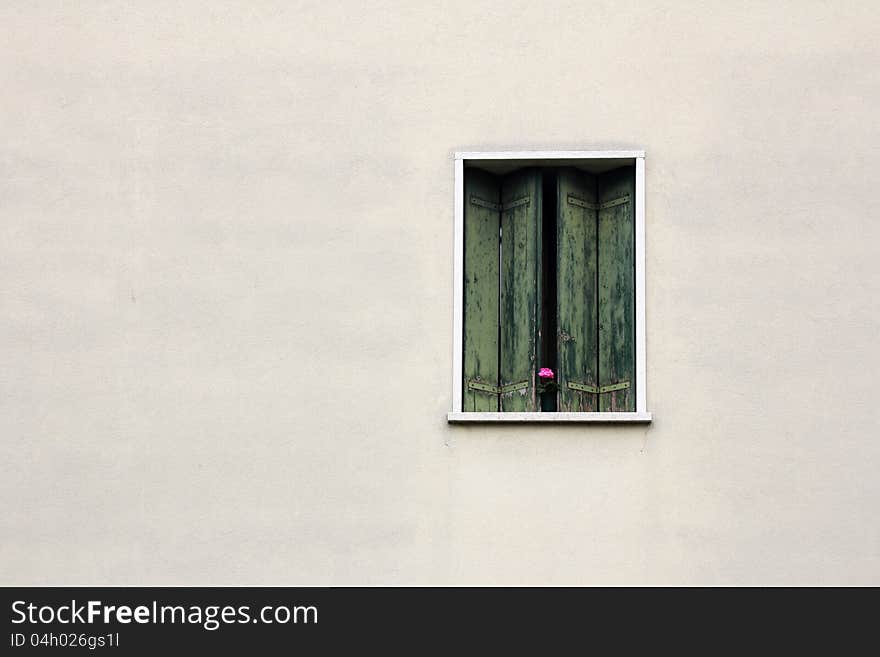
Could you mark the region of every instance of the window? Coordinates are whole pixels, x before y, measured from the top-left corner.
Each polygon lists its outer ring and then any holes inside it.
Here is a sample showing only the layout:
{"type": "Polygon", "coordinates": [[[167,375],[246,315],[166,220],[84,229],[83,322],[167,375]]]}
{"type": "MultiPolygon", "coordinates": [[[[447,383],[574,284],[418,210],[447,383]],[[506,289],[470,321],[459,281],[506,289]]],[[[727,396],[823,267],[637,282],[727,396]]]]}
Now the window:
{"type": "Polygon", "coordinates": [[[453,407],[447,418],[451,422],[490,421],[651,421],[646,405],[645,372],[644,269],[644,153],[640,151],[592,151],[580,152],[457,153],[455,161],[455,289],[453,407]]]}

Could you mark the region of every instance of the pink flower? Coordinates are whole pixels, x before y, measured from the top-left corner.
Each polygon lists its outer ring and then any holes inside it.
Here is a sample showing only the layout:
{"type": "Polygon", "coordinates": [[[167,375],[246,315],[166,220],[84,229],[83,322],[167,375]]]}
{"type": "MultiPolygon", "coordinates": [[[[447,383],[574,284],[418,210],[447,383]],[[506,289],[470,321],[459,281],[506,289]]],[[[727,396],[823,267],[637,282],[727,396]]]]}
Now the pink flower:
{"type": "Polygon", "coordinates": [[[540,369],[538,373],[538,377],[544,379],[554,379],[554,373],[552,369],[544,367],[540,369]]]}

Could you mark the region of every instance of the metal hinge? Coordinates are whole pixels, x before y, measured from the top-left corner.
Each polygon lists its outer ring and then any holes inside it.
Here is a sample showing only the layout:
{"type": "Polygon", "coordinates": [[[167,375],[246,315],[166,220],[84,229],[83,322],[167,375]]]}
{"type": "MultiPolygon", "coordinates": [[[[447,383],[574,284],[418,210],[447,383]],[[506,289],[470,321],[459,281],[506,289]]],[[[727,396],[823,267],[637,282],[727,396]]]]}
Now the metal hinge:
{"type": "Polygon", "coordinates": [[[612,200],[601,203],[594,203],[581,198],[569,193],[567,198],[567,202],[572,205],[592,210],[598,210],[610,208],[628,202],[630,198],[628,194],[612,200]]]}
{"type": "Polygon", "coordinates": [[[509,202],[503,205],[502,210],[506,212],[507,211],[520,206],[524,205],[528,205],[530,202],[530,198],[527,196],[509,202]]]}
{"type": "Polygon", "coordinates": [[[596,394],[602,394],[616,391],[626,389],[630,387],[630,382],[626,381],[616,383],[602,386],[596,386],[582,383],[572,382],[568,382],[568,387],[574,390],[596,394]]]}
{"type": "Polygon", "coordinates": [[[599,210],[599,205],[597,204],[578,197],[570,193],[569,193],[567,198],[567,202],[572,205],[588,209],[595,210],[599,210]]]}
{"type": "Polygon", "coordinates": [[[471,203],[478,206],[500,211],[502,208],[501,204],[489,201],[478,197],[474,195],[471,195],[470,200],[471,203]]]}
{"type": "Polygon", "coordinates": [[[517,199],[504,204],[497,203],[483,199],[471,194],[470,201],[473,205],[499,211],[507,211],[520,206],[530,204],[530,199],[528,196],[517,199]]]}
{"type": "Polygon", "coordinates": [[[604,202],[599,205],[599,209],[605,209],[613,207],[629,202],[630,197],[628,194],[612,200],[604,202]]]}
{"type": "Polygon", "coordinates": [[[501,386],[497,386],[476,381],[468,381],[468,389],[497,394],[507,393],[522,389],[528,388],[531,383],[528,381],[524,381],[517,383],[501,386]]]}

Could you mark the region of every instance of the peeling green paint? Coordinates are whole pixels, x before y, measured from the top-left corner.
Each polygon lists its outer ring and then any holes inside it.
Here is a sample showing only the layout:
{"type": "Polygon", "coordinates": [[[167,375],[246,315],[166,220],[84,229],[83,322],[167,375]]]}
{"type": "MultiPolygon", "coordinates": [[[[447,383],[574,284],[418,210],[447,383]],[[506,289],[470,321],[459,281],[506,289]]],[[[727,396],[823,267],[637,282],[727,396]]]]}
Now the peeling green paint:
{"type": "Polygon", "coordinates": [[[495,176],[480,170],[468,170],[465,177],[464,248],[463,387],[463,409],[467,411],[498,411],[498,394],[492,390],[498,386],[499,264],[498,254],[499,236],[499,212],[491,204],[500,204],[500,188],[495,176]],[[469,382],[482,382],[487,388],[469,386],[469,382]]]}
{"type": "Polygon", "coordinates": [[[590,390],[597,385],[597,255],[596,244],[597,234],[596,183],[594,176],[573,168],[564,168],[559,171],[557,181],[557,291],[558,410],[568,412],[590,412],[598,410],[597,395],[590,390]],[[571,388],[569,382],[575,382],[586,387],[571,388]]]}
{"type": "MultiPolygon", "coordinates": [[[[624,381],[635,381],[634,203],[634,179],[632,167],[623,167],[600,175],[599,180],[599,197],[600,209],[598,214],[599,255],[598,262],[599,304],[599,384],[606,388],[624,381]]],[[[635,388],[631,386],[614,390],[600,396],[599,411],[635,411],[635,388]]]]}
{"type": "Polygon", "coordinates": [[[501,253],[501,385],[505,386],[525,380],[529,382],[529,387],[501,395],[501,411],[538,411],[538,399],[535,386],[538,309],[538,273],[540,265],[539,220],[541,208],[541,178],[539,170],[530,167],[505,176],[502,187],[501,253]]]}

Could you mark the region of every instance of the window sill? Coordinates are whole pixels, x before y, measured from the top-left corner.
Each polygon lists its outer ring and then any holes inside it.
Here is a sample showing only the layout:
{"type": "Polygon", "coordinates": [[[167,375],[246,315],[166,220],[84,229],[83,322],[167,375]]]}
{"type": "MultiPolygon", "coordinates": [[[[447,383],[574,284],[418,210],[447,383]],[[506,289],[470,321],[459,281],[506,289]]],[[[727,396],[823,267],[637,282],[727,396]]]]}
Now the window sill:
{"type": "Polygon", "coordinates": [[[503,422],[526,423],[530,422],[541,423],[650,423],[653,415],[649,412],[640,413],[636,412],[454,412],[447,413],[447,422],[452,423],[486,423],[503,422]]]}

